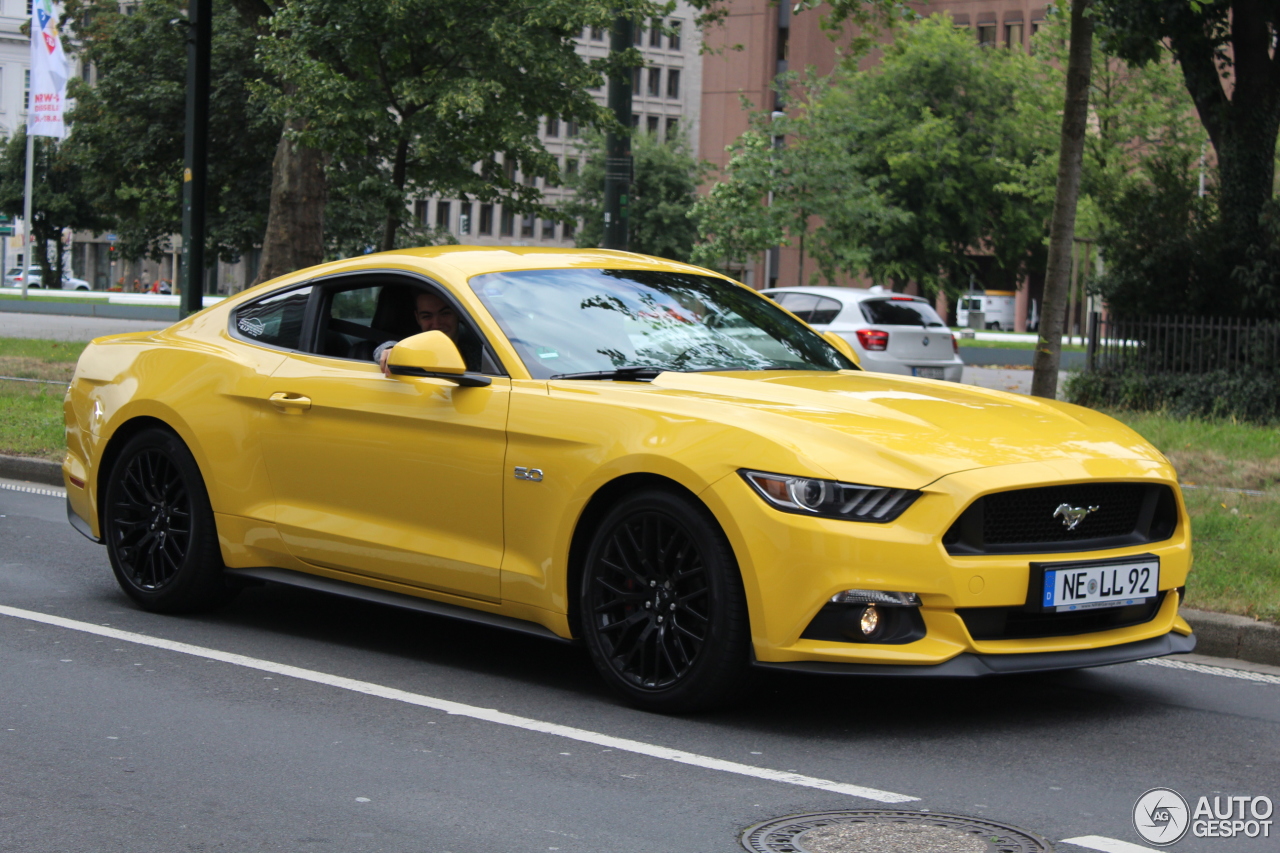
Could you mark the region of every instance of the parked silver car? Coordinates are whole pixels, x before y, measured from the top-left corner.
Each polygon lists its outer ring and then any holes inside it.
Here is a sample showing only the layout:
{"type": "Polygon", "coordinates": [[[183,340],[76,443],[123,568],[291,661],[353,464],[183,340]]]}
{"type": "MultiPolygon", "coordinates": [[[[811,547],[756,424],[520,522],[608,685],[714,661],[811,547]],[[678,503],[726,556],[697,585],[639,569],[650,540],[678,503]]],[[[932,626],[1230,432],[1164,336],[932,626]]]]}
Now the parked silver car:
{"type": "MultiPolygon", "coordinates": [[[[91,290],[92,288],[88,281],[64,274],[61,289],[66,290],[91,290]]],[[[21,287],[23,283],[23,270],[19,267],[13,267],[6,272],[4,278],[5,285],[12,287],[21,287]]],[[[42,270],[38,267],[32,267],[27,270],[29,279],[27,288],[42,288],[42,270]]]]}
{"type": "Polygon", "coordinates": [[[833,331],[850,343],[856,351],[863,367],[867,370],[960,382],[963,369],[956,338],[927,300],[874,287],[869,289],[834,287],[786,287],[761,291],[821,332],[833,331]]]}

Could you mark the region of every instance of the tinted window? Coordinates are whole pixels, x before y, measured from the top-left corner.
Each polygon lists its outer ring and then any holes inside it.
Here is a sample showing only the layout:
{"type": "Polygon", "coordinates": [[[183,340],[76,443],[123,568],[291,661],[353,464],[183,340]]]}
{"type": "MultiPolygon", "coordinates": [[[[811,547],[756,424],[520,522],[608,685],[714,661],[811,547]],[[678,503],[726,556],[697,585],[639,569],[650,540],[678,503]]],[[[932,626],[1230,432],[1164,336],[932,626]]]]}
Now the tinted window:
{"type": "Polygon", "coordinates": [[[773,295],[777,302],[802,320],[809,322],[812,312],[818,301],[818,297],[810,294],[800,293],[782,293],[773,295]]]}
{"type": "Polygon", "coordinates": [[[735,284],[715,277],[640,270],[565,269],[495,273],[473,277],[470,283],[535,378],[549,378],[555,375],[641,366],[677,371],[749,370],[838,370],[853,366],[828,343],[767,300],[735,284]]]}
{"type": "Polygon", "coordinates": [[[815,306],[812,311],[811,316],[808,320],[811,324],[828,324],[833,322],[842,309],[842,305],[838,300],[827,298],[818,298],[815,306]]]}
{"type": "Polygon", "coordinates": [[[860,309],[867,322],[879,325],[927,326],[943,326],[942,321],[933,309],[926,302],[910,300],[898,300],[888,298],[866,300],[860,303],[860,309]]]}
{"type": "Polygon", "coordinates": [[[290,349],[298,349],[306,308],[311,292],[310,286],[272,296],[241,307],[234,315],[234,329],[239,337],[257,343],[290,349]]]}

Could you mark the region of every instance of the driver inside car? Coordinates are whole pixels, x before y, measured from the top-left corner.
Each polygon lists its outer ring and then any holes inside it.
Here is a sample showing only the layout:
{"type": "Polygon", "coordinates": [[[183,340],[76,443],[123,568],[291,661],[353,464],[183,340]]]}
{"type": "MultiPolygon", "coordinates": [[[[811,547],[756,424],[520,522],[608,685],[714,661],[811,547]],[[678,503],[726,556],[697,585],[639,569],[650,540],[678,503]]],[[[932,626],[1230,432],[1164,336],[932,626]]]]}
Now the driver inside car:
{"type": "MultiPolygon", "coordinates": [[[[422,292],[416,295],[414,317],[422,332],[441,331],[462,348],[467,341],[460,335],[458,316],[451,305],[434,293],[422,292]]],[[[373,352],[372,357],[377,363],[385,376],[391,377],[388,365],[388,358],[391,350],[399,341],[387,341],[378,346],[373,352]]],[[[461,352],[470,370],[473,362],[468,352],[461,352]]]]}

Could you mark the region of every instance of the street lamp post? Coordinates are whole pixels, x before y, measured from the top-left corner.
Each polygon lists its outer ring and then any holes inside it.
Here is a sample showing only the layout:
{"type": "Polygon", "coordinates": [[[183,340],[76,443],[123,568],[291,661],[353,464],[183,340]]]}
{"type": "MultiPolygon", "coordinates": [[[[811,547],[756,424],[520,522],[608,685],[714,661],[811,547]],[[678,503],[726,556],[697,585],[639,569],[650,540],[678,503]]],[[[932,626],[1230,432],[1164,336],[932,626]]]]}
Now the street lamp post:
{"type": "Polygon", "coordinates": [[[190,0],[187,33],[187,87],[183,189],[183,237],[182,241],[183,277],[180,314],[185,316],[200,310],[203,305],[203,277],[205,266],[205,228],[207,173],[207,152],[211,39],[212,0],[190,0]]]}

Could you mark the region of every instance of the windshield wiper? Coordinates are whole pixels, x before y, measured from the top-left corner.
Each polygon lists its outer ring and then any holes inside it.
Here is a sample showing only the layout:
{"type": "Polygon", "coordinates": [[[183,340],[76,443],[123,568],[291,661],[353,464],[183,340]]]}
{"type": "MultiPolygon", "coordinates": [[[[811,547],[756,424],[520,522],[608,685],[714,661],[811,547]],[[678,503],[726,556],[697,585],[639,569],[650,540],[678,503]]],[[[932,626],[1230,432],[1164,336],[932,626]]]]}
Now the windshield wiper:
{"type": "Polygon", "coordinates": [[[616,380],[627,381],[650,381],[665,370],[665,368],[646,366],[626,366],[610,370],[555,374],[548,378],[553,379],[616,380]]]}

